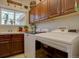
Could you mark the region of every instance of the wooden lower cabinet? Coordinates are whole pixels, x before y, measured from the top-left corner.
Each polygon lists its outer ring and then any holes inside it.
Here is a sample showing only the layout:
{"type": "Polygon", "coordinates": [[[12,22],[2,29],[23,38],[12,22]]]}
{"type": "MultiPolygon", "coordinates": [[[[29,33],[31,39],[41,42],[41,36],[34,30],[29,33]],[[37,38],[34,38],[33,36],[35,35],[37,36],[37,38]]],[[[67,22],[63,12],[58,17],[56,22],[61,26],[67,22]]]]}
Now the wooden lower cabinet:
{"type": "Polygon", "coordinates": [[[6,57],[17,54],[25,52],[24,51],[24,35],[22,34],[13,34],[9,35],[0,35],[0,40],[1,38],[0,45],[0,57],[6,57]],[[3,40],[3,41],[2,42],[2,40],[3,40]]]}
{"type": "Polygon", "coordinates": [[[24,52],[24,48],[23,41],[12,41],[11,44],[11,54],[13,55],[19,53],[23,53],[24,52]]]}
{"type": "Polygon", "coordinates": [[[14,54],[23,53],[24,51],[24,35],[22,34],[14,34],[13,33],[12,38],[10,42],[11,46],[10,45],[11,50],[11,54],[14,55],[14,54]]]}
{"type": "Polygon", "coordinates": [[[0,57],[6,57],[10,55],[10,52],[9,41],[3,41],[1,42],[0,43],[0,57]]]}

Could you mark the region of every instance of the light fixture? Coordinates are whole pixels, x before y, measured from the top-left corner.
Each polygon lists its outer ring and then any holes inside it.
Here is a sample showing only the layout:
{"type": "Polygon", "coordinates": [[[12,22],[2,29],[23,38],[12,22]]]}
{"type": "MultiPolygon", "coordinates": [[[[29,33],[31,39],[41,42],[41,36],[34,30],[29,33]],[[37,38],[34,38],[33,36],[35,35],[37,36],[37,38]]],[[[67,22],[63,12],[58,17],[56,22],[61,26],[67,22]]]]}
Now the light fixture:
{"type": "Polygon", "coordinates": [[[36,1],[31,1],[30,4],[30,8],[32,8],[36,6],[36,1]]]}
{"type": "Polygon", "coordinates": [[[24,6],[25,9],[28,9],[28,6],[24,6]]]}

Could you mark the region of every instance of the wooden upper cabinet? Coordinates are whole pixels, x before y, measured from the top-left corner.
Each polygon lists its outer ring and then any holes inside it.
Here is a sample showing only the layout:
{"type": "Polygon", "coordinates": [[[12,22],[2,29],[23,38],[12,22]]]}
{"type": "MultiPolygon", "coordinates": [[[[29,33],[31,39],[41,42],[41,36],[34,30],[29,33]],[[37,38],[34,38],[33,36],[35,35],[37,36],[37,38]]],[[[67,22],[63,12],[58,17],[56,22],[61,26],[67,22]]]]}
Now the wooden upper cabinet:
{"type": "Polygon", "coordinates": [[[30,15],[30,23],[33,23],[35,19],[35,12],[34,7],[32,10],[31,8],[29,15],[30,13],[29,17],[30,15]]]}
{"type": "Polygon", "coordinates": [[[40,20],[41,16],[41,5],[39,3],[39,5],[31,9],[30,14],[30,23],[33,23],[40,20]]]}
{"type": "Polygon", "coordinates": [[[38,18],[40,21],[41,18],[42,8],[41,4],[38,4],[37,8],[38,12],[38,18]]]}
{"type": "Polygon", "coordinates": [[[35,21],[39,21],[41,17],[41,6],[39,5],[35,7],[35,21]]]}
{"type": "MultiPolygon", "coordinates": [[[[50,18],[55,17],[66,14],[71,13],[75,11],[75,0],[40,0],[42,1],[38,4],[37,5],[37,6],[31,9],[30,14],[30,22],[32,23],[38,21],[39,23],[39,20],[44,20],[50,18]]],[[[79,0],[76,1],[79,3],[79,0]]]]}
{"type": "Polygon", "coordinates": [[[48,17],[48,11],[47,2],[49,1],[45,0],[42,2],[41,3],[41,20],[47,19],[48,17]]]}
{"type": "Polygon", "coordinates": [[[61,8],[61,14],[67,14],[75,11],[75,0],[60,0],[61,2],[61,6],[62,10],[61,8]]]}
{"type": "Polygon", "coordinates": [[[54,17],[60,15],[60,0],[48,0],[48,16],[50,17],[54,17]]]}
{"type": "Polygon", "coordinates": [[[35,7],[34,9],[35,17],[34,21],[37,21],[39,19],[38,14],[38,7],[35,7]]]}

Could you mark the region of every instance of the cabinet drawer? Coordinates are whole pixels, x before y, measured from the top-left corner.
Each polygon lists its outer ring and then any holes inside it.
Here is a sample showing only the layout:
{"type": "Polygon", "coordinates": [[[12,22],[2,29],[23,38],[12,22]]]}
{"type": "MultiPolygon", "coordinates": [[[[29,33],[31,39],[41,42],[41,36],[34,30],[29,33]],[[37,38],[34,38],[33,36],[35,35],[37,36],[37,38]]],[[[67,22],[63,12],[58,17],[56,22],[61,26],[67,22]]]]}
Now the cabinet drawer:
{"type": "Polygon", "coordinates": [[[19,40],[23,41],[24,39],[24,34],[16,34],[12,35],[12,41],[16,41],[19,40]]]}
{"type": "Polygon", "coordinates": [[[6,41],[10,40],[10,37],[12,36],[8,35],[0,35],[0,43],[2,41],[6,41]]]}
{"type": "Polygon", "coordinates": [[[12,38],[16,37],[17,38],[24,38],[24,34],[14,34],[13,33],[12,38]]]}

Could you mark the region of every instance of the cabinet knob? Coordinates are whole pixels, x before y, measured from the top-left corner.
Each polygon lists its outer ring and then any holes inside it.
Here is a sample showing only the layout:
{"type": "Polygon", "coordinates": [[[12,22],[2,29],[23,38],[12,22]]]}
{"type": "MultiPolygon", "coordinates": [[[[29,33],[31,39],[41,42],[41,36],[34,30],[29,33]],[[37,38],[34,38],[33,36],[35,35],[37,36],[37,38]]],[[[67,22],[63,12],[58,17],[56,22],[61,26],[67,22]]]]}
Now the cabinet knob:
{"type": "Polygon", "coordinates": [[[64,12],[63,8],[61,12],[64,12]]]}

